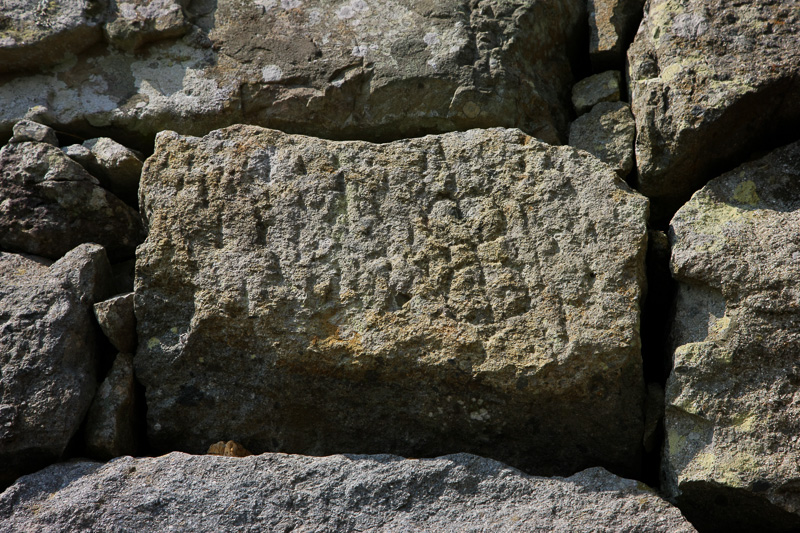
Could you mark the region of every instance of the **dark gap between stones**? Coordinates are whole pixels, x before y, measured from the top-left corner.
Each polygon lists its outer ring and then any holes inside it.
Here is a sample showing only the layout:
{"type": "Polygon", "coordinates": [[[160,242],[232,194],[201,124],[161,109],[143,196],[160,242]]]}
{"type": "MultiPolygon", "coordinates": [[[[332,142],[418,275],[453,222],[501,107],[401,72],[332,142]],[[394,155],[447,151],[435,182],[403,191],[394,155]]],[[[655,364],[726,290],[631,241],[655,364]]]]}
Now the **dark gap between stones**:
{"type": "Polygon", "coordinates": [[[672,309],[677,287],[671,275],[669,266],[670,248],[666,233],[656,230],[649,230],[646,260],[646,269],[647,291],[642,308],[641,327],[641,337],[644,380],[647,387],[645,450],[642,469],[642,481],[655,488],[660,487],[661,452],[664,441],[663,414],[664,409],[663,398],[665,384],[671,368],[671,352],[669,338],[672,309]]]}

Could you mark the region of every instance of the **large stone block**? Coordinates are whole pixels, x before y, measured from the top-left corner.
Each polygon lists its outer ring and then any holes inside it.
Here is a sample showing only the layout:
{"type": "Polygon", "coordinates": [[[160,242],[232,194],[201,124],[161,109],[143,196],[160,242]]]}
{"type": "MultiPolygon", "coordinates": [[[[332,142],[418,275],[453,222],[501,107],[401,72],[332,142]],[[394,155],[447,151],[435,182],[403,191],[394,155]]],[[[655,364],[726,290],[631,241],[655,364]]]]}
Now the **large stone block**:
{"type": "Polygon", "coordinates": [[[600,468],[592,468],[568,478],[536,478],[494,461],[465,454],[413,461],[390,455],[313,457],[272,454],[239,458],[171,454],[156,458],[120,458],[104,465],[87,461],[54,465],[34,475],[24,477],[0,496],[0,520],[11,531],[73,531],[78,523],[83,530],[106,530],[111,523],[116,531],[140,530],[209,532],[246,530],[259,531],[448,531],[531,531],[689,533],[696,531],[674,507],[637,482],[615,476],[600,468]]]}
{"type": "Polygon", "coordinates": [[[55,263],[32,257],[0,252],[0,486],[4,486],[21,474],[34,471],[59,458],[71,438],[77,431],[92,400],[96,385],[95,327],[92,322],[91,303],[106,296],[111,277],[110,266],[101,245],[86,244],[78,247],[55,263]]]}
{"type": "MultiPolygon", "coordinates": [[[[583,30],[584,0],[464,1],[315,0],[311,1],[221,0],[214,2],[192,2],[185,11],[196,27],[182,38],[163,41],[129,54],[110,46],[94,48],[71,63],[35,75],[14,77],[0,82],[0,99],[8,104],[0,108],[0,137],[33,106],[45,106],[51,123],[88,136],[111,133],[119,141],[149,144],[158,131],[169,129],[192,135],[243,122],[325,137],[382,140],[475,127],[502,126],[520,128],[550,142],[565,141],[570,111],[565,95],[572,82],[570,62],[577,35],[583,30]]],[[[114,45],[136,46],[162,19],[152,13],[173,8],[175,18],[184,14],[174,1],[118,3],[130,13],[105,26],[114,45]],[[110,33],[122,23],[123,35],[120,42],[110,33]]],[[[157,35],[163,38],[184,27],[178,19],[157,35]]]]}
{"type": "Polygon", "coordinates": [[[642,431],[643,388],[638,327],[646,242],[647,201],[620,181],[608,166],[573,148],[548,146],[516,130],[474,130],[383,144],[328,141],[239,125],[195,139],[166,131],[158,136],[155,154],[146,161],[140,192],[150,235],[137,252],[135,307],[139,337],[137,376],[146,388],[150,443],[157,449],[202,452],[215,441],[233,439],[256,453],[275,450],[314,454],[341,452],[390,452],[422,457],[464,450],[492,456],[538,472],[569,472],[598,463],[627,473],[637,471],[642,431]]]}
{"type": "Polygon", "coordinates": [[[664,450],[664,487],[698,525],[732,531],[797,531],[800,527],[800,494],[797,489],[800,473],[800,335],[800,143],[794,143],[711,181],[672,219],[672,271],[680,285],[673,335],[678,346],[674,355],[674,367],[666,388],[666,420],[667,440],[664,450]]]}
{"type": "Polygon", "coordinates": [[[769,138],[796,131],[800,113],[800,0],[762,0],[734,3],[723,0],[651,0],[635,40],[628,53],[633,111],[637,128],[636,157],[639,174],[639,190],[654,200],[654,215],[659,219],[666,217],[722,168],[742,162],[752,148],[769,138]]]}

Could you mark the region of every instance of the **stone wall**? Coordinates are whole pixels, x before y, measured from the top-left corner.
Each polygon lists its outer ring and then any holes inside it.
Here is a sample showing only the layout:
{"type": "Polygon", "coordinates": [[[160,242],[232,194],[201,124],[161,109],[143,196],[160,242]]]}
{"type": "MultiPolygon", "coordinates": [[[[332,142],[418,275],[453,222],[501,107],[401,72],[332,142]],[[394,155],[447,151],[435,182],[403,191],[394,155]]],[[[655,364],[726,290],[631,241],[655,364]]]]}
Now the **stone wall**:
{"type": "Polygon", "coordinates": [[[800,531],[800,424],[800,40],[800,0],[754,0],[738,7],[721,0],[104,0],[59,1],[7,0],[0,11],[0,412],[0,522],[11,531],[119,529],[389,531],[800,531]]]}

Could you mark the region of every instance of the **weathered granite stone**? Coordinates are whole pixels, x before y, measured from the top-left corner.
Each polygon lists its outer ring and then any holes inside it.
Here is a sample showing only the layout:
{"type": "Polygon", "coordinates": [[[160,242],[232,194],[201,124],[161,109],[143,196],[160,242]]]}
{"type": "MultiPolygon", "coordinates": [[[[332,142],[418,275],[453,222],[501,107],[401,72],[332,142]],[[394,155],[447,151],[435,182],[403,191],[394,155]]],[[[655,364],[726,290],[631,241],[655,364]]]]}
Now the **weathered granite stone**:
{"type": "Polygon", "coordinates": [[[8,141],[13,143],[24,142],[42,142],[57,146],[59,143],[55,131],[51,128],[45,125],[25,119],[23,119],[13,126],[13,137],[8,141]]]}
{"type": "Polygon", "coordinates": [[[102,185],[120,198],[131,204],[136,204],[138,193],[138,187],[143,164],[140,158],[130,149],[110,138],[97,138],[86,141],[83,145],[91,150],[93,156],[88,162],[88,170],[99,179],[102,185]]]}
{"type": "Polygon", "coordinates": [[[99,387],[87,415],[84,437],[87,451],[90,457],[105,460],[124,455],[134,455],[139,447],[138,423],[133,362],[132,354],[119,353],[116,357],[108,375],[99,387]]]}
{"type": "Polygon", "coordinates": [[[666,417],[667,441],[664,452],[664,487],[697,523],[728,531],[800,531],[800,494],[797,489],[800,469],[800,339],[800,143],[794,143],[711,181],[679,210],[672,222],[672,271],[680,285],[673,333],[675,340],[674,368],[667,384],[666,417]]]}
{"type": "Polygon", "coordinates": [[[638,189],[654,201],[653,219],[666,221],[673,212],[722,167],[729,167],[745,161],[752,146],[784,132],[796,131],[800,115],[800,0],[758,0],[734,3],[723,0],[651,0],[636,38],[628,53],[633,112],[637,125],[636,156],[639,174],[638,189]]]}
{"type": "Polygon", "coordinates": [[[621,68],[625,61],[626,46],[634,37],[643,13],[644,0],[588,0],[590,35],[590,57],[592,65],[595,70],[601,70],[611,68],[621,68]]]}
{"type": "Polygon", "coordinates": [[[238,125],[197,139],[163,131],[144,169],[140,194],[150,236],[137,252],[135,307],[140,342],[136,358],[137,376],[146,388],[150,442],[156,450],[177,449],[200,453],[219,439],[233,439],[257,453],[267,450],[316,454],[377,451],[427,457],[454,450],[480,452],[538,472],[571,472],[594,463],[629,472],[637,471],[642,432],[643,388],[638,327],[646,238],[647,201],[620,181],[609,167],[583,151],[546,145],[515,130],[474,130],[378,145],[362,142],[334,142],[238,125]]]}
{"type": "Polygon", "coordinates": [[[133,51],[149,43],[161,40],[179,37],[185,34],[189,28],[189,23],[184,16],[183,7],[188,4],[188,0],[116,0],[109,22],[104,27],[105,36],[112,45],[126,51],[133,51]]]}
{"type": "Polygon", "coordinates": [[[623,102],[601,102],[594,106],[591,111],[583,115],[570,125],[569,144],[574,147],[589,152],[608,164],[623,178],[630,173],[634,165],[635,122],[628,104],[623,102]]]}
{"type": "Polygon", "coordinates": [[[572,90],[572,102],[578,115],[582,115],[590,110],[597,104],[601,102],[615,102],[620,100],[621,88],[621,73],[618,71],[608,71],[590,76],[581,80],[575,84],[572,90]]]}
{"type": "Polygon", "coordinates": [[[446,0],[435,2],[372,0],[261,1],[221,0],[214,2],[192,2],[186,11],[197,27],[180,40],[162,41],[131,55],[110,49],[83,55],[75,62],[35,75],[14,77],[0,82],[0,137],[34,105],[46,106],[58,127],[89,137],[109,135],[128,146],[138,147],[152,143],[155,133],[166,129],[200,135],[219,127],[245,122],[324,137],[385,140],[438,132],[490,126],[519,127],[549,142],[565,141],[570,112],[565,94],[572,82],[569,54],[584,25],[585,0],[524,0],[520,2],[488,0],[446,0]]]}
{"type": "Polygon", "coordinates": [[[80,462],[53,465],[38,473],[21,479],[0,496],[0,521],[13,531],[45,531],[102,530],[113,524],[114,530],[195,531],[407,531],[530,531],[688,533],[696,531],[677,510],[640,483],[615,476],[600,468],[586,470],[569,478],[543,478],[530,476],[495,461],[465,454],[413,461],[390,455],[313,457],[267,454],[238,459],[173,453],[159,458],[118,458],[107,464],[80,462]]]}
{"type": "Polygon", "coordinates": [[[6,250],[33,254],[56,259],[80,243],[94,242],[104,245],[111,259],[122,259],[132,256],[136,246],[144,237],[142,222],[138,212],[98,185],[98,181],[83,168],[56,147],[46,143],[21,142],[7,145],[0,150],[0,245],[6,250]]]}
{"type": "MultiPolygon", "coordinates": [[[[81,0],[59,1],[25,0],[3,0],[0,16],[0,74],[14,71],[42,69],[60,62],[72,55],[80,52],[103,38],[99,23],[106,4],[105,0],[81,0]]],[[[5,98],[0,98],[6,104],[5,98]]]]}
{"type": "Polygon", "coordinates": [[[59,458],[71,437],[75,434],[91,402],[95,389],[95,332],[91,317],[91,303],[105,296],[110,273],[110,266],[101,245],[85,244],[71,251],[56,263],[37,258],[0,252],[0,486],[4,486],[23,473],[32,472],[59,458]]]}
{"type": "Polygon", "coordinates": [[[133,292],[118,295],[110,299],[94,304],[94,314],[104,333],[115,347],[123,353],[134,353],[136,349],[137,338],[136,333],[136,322],[133,310],[133,292]]]}

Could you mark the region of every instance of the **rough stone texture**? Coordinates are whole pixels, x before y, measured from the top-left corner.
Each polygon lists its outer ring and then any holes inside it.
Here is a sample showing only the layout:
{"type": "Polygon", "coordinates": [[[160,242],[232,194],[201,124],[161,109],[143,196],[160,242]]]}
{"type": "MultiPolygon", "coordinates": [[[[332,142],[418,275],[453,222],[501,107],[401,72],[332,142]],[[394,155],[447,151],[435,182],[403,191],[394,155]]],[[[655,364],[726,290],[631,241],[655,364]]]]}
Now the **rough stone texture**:
{"type": "Polygon", "coordinates": [[[304,3],[298,0],[193,2],[186,11],[197,26],[182,39],[157,43],[133,55],[101,49],[50,71],[0,80],[0,137],[34,105],[46,107],[54,125],[93,138],[103,131],[129,146],[148,145],[158,131],[167,129],[201,135],[214,128],[245,122],[326,137],[383,140],[472,127],[500,126],[519,127],[549,142],[565,141],[570,111],[564,94],[572,82],[569,55],[584,22],[584,0],[445,0],[436,2],[409,0],[321,0],[304,3]]]}
{"type": "Polygon", "coordinates": [[[711,181],[672,219],[672,272],[680,284],[673,334],[676,342],[674,368],[667,385],[665,468],[664,487],[684,506],[687,516],[725,531],[800,531],[800,465],[797,460],[800,449],[800,230],[800,143],[795,143],[711,181]]]}
{"type": "Polygon", "coordinates": [[[189,23],[184,16],[183,8],[189,0],[116,0],[111,19],[104,27],[105,35],[107,39],[113,46],[129,52],[155,41],[183,36],[189,29],[189,23]]]}
{"type": "Polygon", "coordinates": [[[633,38],[642,17],[645,0],[588,0],[590,35],[590,45],[589,52],[592,65],[595,70],[599,70],[611,68],[621,68],[625,61],[626,46],[633,38]]]}
{"type": "Polygon", "coordinates": [[[0,16],[0,74],[16,71],[45,68],[60,62],[72,55],[80,52],[102,39],[98,16],[102,15],[105,1],[87,0],[53,1],[31,0],[3,0],[0,16]]]}
{"type": "Polygon", "coordinates": [[[137,341],[136,330],[136,321],[133,309],[133,293],[129,292],[94,304],[94,313],[103,332],[117,349],[124,353],[135,353],[137,341]]]}
{"type": "Polygon", "coordinates": [[[83,145],[90,149],[93,157],[88,162],[88,170],[99,179],[102,185],[120,198],[135,205],[138,194],[138,188],[143,164],[141,160],[133,151],[109,138],[99,138],[86,141],[83,145]]]}
{"type": "Polygon", "coordinates": [[[5,145],[0,152],[0,246],[6,250],[33,254],[56,259],[79,244],[86,242],[95,242],[105,246],[111,260],[122,259],[132,256],[136,246],[145,236],[139,213],[98,185],[97,180],[55,146],[45,143],[22,142],[5,145]]]}
{"type": "Polygon", "coordinates": [[[195,139],[166,131],[157,137],[156,151],[145,164],[140,195],[150,234],[137,253],[135,305],[140,343],[136,359],[137,375],[147,390],[149,435],[154,449],[203,453],[212,442],[232,438],[254,452],[289,451],[294,453],[389,452],[419,457],[459,450],[489,455],[538,472],[568,472],[599,463],[621,471],[636,472],[642,433],[643,389],[638,322],[646,239],[647,202],[596,158],[569,147],[552,147],[514,130],[475,130],[384,144],[327,141],[239,125],[195,139]]]}
{"type": "Polygon", "coordinates": [[[59,143],[55,131],[48,126],[25,119],[14,125],[13,130],[13,135],[9,142],[15,143],[28,141],[33,142],[42,142],[57,146],[59,143]]]}
{"type": "Polygon", "coordinates": [[[590,76],[581,80],[575,84],[572,90],[572,103],[579,116],[591,110],[597,104],[601,102],[615,102],[620,100],[621,88],[621,73],[618,71],[608,71],[590,76]]]}
{"type": "Polygon", "coordinates": [[[91,402],[95,389],[95,331],[91,318],[91,303],[105,296],[110,275],[110,266],[101,245],[87,244],[78,247],[50,266],[47,260],[0,252],[0,486],[4,486],[21,474],[34,471],[59,458],[70,439],[77,430],[91,402]]]}
{"type": "Polygon", "coordinates": [[[85,431],[85,442],[87,451],[91,457],[104,460],[123,455],[134,455],[139,447],[137,420],[138,412],[136,402],[133,360],[132,354],[120,353],[116,357],[108,375],[99,387],[87,415],[85,431]]]}
{"type": "Polygon", "coordinates": [[[656,220],[665,220],[696,190],[720,171],[745,160],[752,146],[784,132],[796,132],[800,114],[800,0],[758,0],[734,3],[723,0],[651,0],[638,34],[628,53],[633,112],[637,123],[636,157],[639,174],[639,189],[654,201],[653,215],[656,220]]]}
{"type": "Polygon", "coordinates": [[[674,507],[637,482],[617,477],[600,468],[589,469],[566,479],[533,477],[497,462],[465,454],[413,461],[390,455],[311,457],[271,454],[235,459],[216,456],[191,456],[173,453],[159,458],[119,458],[107,464],[80,462],[54,465],[34,475],[24,477],[0,496],[0,520],[13,531],[38,531],[103,530],[112,524],[116,531],[135,531],[143,528],[161,531],[405,531],[513,531],[685,533],[696,531],[674,507]]]}
{"type": "Polygon", "coordinates": [[[583,115],[570,125],[569,145],[588,152],[610,165],[623,178],[629,174],[634,166],[634,160],[635,122],[628,103],[620,102],[601,102],[593,107],[591,111],[583,115]]]}

